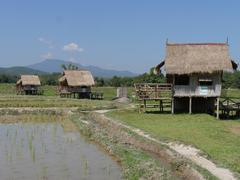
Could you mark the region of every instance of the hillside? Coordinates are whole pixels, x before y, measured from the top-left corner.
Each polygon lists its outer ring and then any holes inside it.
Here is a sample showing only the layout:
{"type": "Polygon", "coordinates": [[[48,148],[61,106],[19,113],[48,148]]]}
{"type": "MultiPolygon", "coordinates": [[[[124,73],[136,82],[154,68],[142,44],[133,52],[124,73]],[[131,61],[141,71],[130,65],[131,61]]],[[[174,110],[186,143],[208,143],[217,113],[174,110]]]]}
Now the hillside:
{"type": "MultiPolygon", "coordinates": [[[[84,66],[80,64],[74,63],[72,63],[82,69],[85,69],[91,71],[94,76],[101,77],[106,77],[121,76],[132,77],[138,75],[129,71],[122,71],[105,69],[95,66],[84,66]]],[[[70,62],[56,59],[48,59],[41,62],[27,66],[28,68],[35,69],[40,71],[52,73],[53,72],[62,72],[62,70],[61,65],[64,64],[66,65],[72,62],[70,62]]]]}
{"type": "Polygon", "coordinates": [[[23,74],[35,74],[42,75],[40,74],[45,74],[47,73],[39,70],[32,69],[27,67],[15,66],[16,67],[0,68],[0,74],[15,75],[17,76],[23,74]]]}

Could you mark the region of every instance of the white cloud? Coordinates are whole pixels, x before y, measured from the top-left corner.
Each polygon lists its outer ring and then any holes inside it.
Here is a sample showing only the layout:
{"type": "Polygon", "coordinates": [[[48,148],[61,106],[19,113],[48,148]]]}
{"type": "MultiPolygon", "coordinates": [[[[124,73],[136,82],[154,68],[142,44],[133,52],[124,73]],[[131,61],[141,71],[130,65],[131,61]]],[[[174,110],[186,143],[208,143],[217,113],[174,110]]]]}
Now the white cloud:
{"type": "Polygon", "coordinates": [[[79,47],[79,45],[73,42],[65,45],[64,44],[63,50],[69,52],[82,52],[85,50],[83,48],[79,47]]]}
{"type": "Polygon", "coordinates": [[[54,48],[54,46],[52,42],[53,41],[48,40],[45,38],[40,37],[39,39],[38,37],[38,41],[40,41],[42,43],[47,44],[49,48],[54,48]]]}
{"type": "Polygon", "coordinates": [[[42,55],[42,58],[45,59],[49,59],[53,58],[53,54],[50,52],[47,53],[42,55]]]}

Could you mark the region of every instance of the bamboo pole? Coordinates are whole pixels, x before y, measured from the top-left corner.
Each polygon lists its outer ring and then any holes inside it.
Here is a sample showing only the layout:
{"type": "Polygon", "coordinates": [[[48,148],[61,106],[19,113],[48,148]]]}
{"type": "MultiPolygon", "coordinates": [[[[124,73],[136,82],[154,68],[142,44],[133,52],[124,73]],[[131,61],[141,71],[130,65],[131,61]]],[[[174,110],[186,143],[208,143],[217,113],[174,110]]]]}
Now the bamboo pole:
{"type": "Polygon", "coordinates": [[[174,98],[172,96],[172,105],[171,103],[172,106],[171,113],[174,114],[174,98]]]}
{"type": "Polygon", "coordinates": [[[217,99],[217,117],[215,118],[219,119],[219,96],[217,99]]]}
{"type": "Polygon", "coordinates": [[[189,100],[189,114],[192,114],[192,97],[190,95],[189,100]]]}

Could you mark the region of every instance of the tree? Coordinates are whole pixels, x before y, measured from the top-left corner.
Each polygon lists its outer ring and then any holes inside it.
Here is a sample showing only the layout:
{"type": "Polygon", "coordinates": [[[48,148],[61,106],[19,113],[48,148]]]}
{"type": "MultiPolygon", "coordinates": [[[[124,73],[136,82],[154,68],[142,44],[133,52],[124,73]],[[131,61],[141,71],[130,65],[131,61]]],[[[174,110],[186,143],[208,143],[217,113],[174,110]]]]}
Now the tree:
{"type": "Polygon", "coordinates": [[[67,68],[65,64],[63,64],[62,63],[61,68],[63,68],[63,70],[67,70],[67,68]]]}
{"type": "Polygon", "coordinates": [[[71,63],[67,64],[69,65],[63,64],[60,66],[65,70],[78,70],[79,68],[79,67],[71,63]]]}
{"type": "Polygon", "coordinates": [[[95,77],[96,86],[100,87],[105,86],[105,80],[103,78],[95,77]]]}

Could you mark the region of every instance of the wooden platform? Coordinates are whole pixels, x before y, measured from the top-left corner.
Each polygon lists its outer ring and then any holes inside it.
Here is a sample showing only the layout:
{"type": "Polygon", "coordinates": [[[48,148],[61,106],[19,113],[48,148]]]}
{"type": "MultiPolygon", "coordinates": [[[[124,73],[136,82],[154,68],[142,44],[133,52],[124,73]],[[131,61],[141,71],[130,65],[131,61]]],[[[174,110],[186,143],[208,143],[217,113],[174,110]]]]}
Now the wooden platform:
{"type": "Polygon", "coordinates": [[[59,93],[60,95],[60,97],[69,98],[79,98],[77,99],[86,98],[96,100],[102,100],[104,97],[102,92],[90,92],[86,97],[82,97],[81,98],[80,93],[66,92],[63,91],[59,93]]]}
{"type": "Polygon", "coordinates": [[[40,89],[36,89],[38,90],[16,90],[18,96],[19,95],[43,95],[44,94],[44,90],[40,89]]]}
{"type": "Polygon", "coordinates": [[[219,105],[219,109],[221,112],[222,119],[223,118],[239,118],[240,116],[240,99],[235,99],[227,98],[223,98],[225,99],[221,99],[219,105]]]}
{"type": "Polygon", "coordinates": [[[139,84],[134,84],[135,88],[136,97],[139,102],[139,112],[146,111],[147,111],[147,108],[158,108],[161,112],[165,110],[166,110],[166,108],[171,109],[172,107],[172,84],[162,83],[137,83],[139,84]]]}

